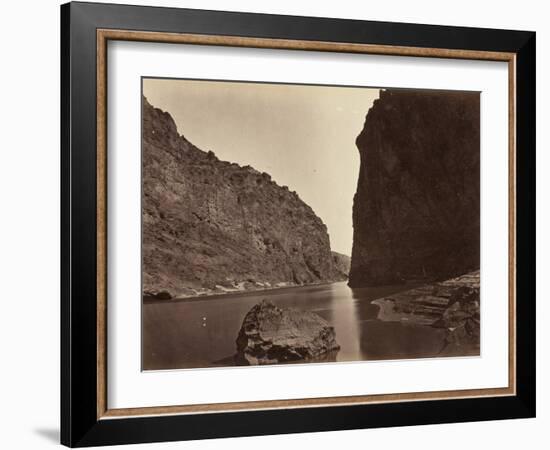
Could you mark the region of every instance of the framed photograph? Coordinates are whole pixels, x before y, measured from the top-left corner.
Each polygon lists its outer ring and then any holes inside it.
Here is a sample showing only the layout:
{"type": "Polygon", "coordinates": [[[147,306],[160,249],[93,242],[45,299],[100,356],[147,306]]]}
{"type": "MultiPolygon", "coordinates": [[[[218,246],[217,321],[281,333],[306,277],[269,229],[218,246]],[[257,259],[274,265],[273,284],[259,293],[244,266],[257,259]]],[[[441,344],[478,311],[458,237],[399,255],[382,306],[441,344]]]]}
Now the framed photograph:
{"type": "Polygon", "coordinates": [[[70,447],[535,417],[535,33],[531,32],[70,2],[61,7],[62,220],[61,441],[70,447]]]}

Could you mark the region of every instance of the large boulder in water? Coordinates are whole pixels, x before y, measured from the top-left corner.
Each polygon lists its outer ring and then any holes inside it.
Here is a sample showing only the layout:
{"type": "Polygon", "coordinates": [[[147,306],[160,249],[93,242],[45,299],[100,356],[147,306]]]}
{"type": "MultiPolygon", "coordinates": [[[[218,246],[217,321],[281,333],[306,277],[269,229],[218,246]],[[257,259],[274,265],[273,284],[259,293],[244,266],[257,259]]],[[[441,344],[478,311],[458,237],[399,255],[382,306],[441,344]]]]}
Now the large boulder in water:
{"type": "Polygon", "coordinates": [[[336,341],[334,328],[318,315],[312,312],[295,309],[279,308],[269,301],[263,300],[247,313],[236,341],[237,347],[236,360],[242,364],[259,365],[301,361],[325,361],[334,360],[336,353],[340,348],[336,341]]]}

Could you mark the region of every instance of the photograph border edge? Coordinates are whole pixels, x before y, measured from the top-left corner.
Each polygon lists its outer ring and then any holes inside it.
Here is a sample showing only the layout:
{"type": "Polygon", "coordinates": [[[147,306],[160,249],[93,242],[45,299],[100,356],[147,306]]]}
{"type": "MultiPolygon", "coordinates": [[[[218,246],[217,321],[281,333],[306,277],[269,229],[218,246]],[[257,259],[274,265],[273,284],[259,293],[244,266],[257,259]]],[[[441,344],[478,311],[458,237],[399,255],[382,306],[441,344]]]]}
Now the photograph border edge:
{"type": "Polygon", "coordinates": [[[98,418],[126,417],[146,415],[187,414],[244,410],[255,411],[264,409],[330,406],[407,401],[457,399],[471,397],[488,397],[516,395],[515,379],[515,235],[515,189],[514,185],[515,163],[515,144],[514,140],[515,110],[514,100],[515,86],[515,57],[513,53],[388,46],[365,44],[349,44],[328,42],[204,35],[183,33],[156,33],[144,31],[104,29],[97,29],[97,185],[97,248],[98,265],[97,272],[98,306],[97,326],[98,338],[98,418]],[[250,48],[280,49],[306,51],[344,52],[398,56],[485,60],[507,62],[509,78],[509,228],[509,356],[509,378],[508,387],[458,390],[331,397],[327,397],[185,405],[109,409],[107,405],[107,289],[107,229],[107,181],[106,177],[107,155],[107,41],[124,41],[203,45],[215,45],[250,48]]]}

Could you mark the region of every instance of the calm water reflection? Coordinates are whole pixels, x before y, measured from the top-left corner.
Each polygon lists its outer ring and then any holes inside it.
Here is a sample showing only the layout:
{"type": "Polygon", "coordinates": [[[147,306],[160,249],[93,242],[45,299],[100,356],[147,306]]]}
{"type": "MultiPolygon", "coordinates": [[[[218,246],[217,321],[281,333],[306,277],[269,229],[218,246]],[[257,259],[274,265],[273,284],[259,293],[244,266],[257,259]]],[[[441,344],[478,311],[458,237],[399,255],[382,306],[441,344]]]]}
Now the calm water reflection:
{"type": "Polygon", "coordinates": [[[437,355],[442,346],[443,332],[433,328],[386,322],[377,320],[378,307],[369,303],[375,299],[403,290],[403,286],[389,286],[373,288],[350,289],[344,281],[324,285],[289,288],[270,291],[241,293],[201,299],[145,302],[143,306],[143,369],[168,369],[206,367],[234,365],[231,357],[235,352],[235,340],[245,315],[253,306],[264,298],[281,307],[293,307],[316,312],[334,326],[337,340],[341,347],[336,357],[336,361],[351,361],[396,358],[427,357],[437,355]]]}

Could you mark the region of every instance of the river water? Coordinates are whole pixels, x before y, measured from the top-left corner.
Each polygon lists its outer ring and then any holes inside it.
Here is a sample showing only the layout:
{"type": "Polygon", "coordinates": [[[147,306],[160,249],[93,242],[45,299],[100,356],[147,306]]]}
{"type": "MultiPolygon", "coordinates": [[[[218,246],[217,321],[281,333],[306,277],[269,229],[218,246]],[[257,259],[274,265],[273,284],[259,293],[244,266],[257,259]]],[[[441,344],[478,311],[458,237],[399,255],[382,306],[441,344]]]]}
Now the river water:
{"type": "Polygon", "coordinates": [[[441,351],[444,335],[442,330],[424,326],[395,322],[384,322],[377,319],[378,309],[371,301],[412,287],[392,286],[350,289],[344,281],[330,284],[285,288],[274,290],[227,294],[202,298],[161,301],[145,301],[143,305],[143,370],[152,370],[226,366],[235,366],[232,356],[236,351],[235,341],[245,315],[252,307],[263,299],[267,299],[280,307],[292,307],[315,312],[324,318],[335,328],[336,338],[341,348],[332,360],[339,361],[352,361],[430,357],[436,356],[441,351]]]}

